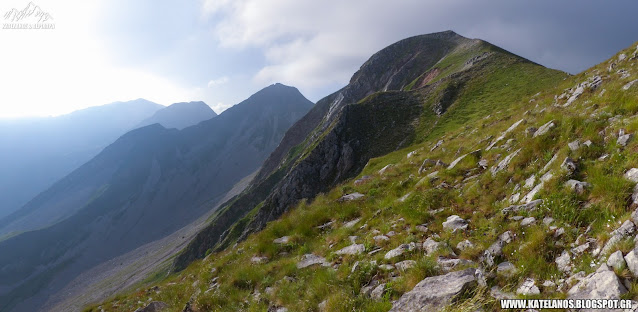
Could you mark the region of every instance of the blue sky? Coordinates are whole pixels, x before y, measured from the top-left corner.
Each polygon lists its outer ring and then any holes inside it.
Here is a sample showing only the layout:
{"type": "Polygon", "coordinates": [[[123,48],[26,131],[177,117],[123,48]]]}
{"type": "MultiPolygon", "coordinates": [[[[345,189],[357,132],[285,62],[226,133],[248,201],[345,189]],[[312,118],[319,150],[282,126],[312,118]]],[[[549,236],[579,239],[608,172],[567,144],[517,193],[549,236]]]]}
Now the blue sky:
{"type": "MultiPolygon", "coordinates": [[[[166,105],[179,101],[203,100],[219,113],[267,85],[277,82],[295,86],[311,100],[315,101],[347,84],[351,76],[367,58],[380,49],[405,37],[451,29],[464,36],[483,39],[546,66],[576,73],[604,60],[638,40],[638,1],[610,1],[566,0],[559,1],[463,0],[440,1],[420,0],[381,1],[377,0],[336,1],[270,0],[135,0],[88,0],[80,2],[68,0],[33,0],[34,4],[54,17],[55,29],[43,30],[0,29],[0,117],[58,115],[85,107],[141,97],[166,105]]],[[[13,8],[23,9],[30,1],[6,0],[0,6],[0,17],[13,8]]]]}

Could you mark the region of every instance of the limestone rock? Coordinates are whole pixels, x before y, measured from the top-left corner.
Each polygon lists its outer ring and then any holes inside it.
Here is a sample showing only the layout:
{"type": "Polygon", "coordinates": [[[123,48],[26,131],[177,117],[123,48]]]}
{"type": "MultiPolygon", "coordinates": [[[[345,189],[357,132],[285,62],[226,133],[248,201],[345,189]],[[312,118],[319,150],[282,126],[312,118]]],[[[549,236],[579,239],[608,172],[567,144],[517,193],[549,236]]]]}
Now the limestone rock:
{"type": "Polygon", "coordinates": [[[625,178],[633,182],[638,183],[638,168],[630,168],[625,174],[625,178]]]}
{"type": "Polygon", "coordinates": [[[566,157],[560,167],[568,172],[568,174],[571,174],[576,171],[576,164],[573,159],[569,158],[571,157],[566,157]]]}
{"type": "Polygon", "coordinates": [[[606,263],[609,266],[615,269],[619,270],[625,267],[626,263],[620,250],[618,250],[610,255],[606,263]]]}
{"type": "Polygon", "coordinates": [[[290,242],[291,238],[290,236],[285,236],[278,238],[274,240],[273,239],[273,243],[278,244],[286,244],[290,242]]]}
{"type": "Polygon", "coordinates": [[[416,248],[416,244],[412,242],[413,243],[407,244],[403,244],[394,249],[391,250],[386,253],[384,257],[387,261],[388,260],[398,257],[402,255],[407,251],[411,251],[415,249],[416,248]]]}
{"type": "Polygon", "coordinates": [[[586,182],[582,182],[577,180],[569,179],[565,184],[566,187],[578,194],[582,194],[586,191],[585,190],[591,187],[591,184],[586,182]]]}
{"type": "Polygon", "coordinates": [[[627,292],[627,289],[616,275],[606,264],[602,264],[598,270],[583,279],[568,291],[568,299],[619,299],[621,295],[627,292]]]}
{"type": "Polygon", "coordinates": [[[328,266],[329,264],[326,260],[325,258],[312,254],[304,254],[301,258],[301,259],[297,264],[297,268],[300,269],[308,267],[314,265],[318,264],[324,266],[328,266]]]}
{"type": "Polygon", "coordinates": [[[466,230],[468,226],[468,225],[467,221],[461,218],[457,215],[453,215],[448,217],[446,221],[442,223],[444,229],[455,231],[460,230],[466,230]]]}
{"type": "Polygon", "coordinates": [[[491,172],[494,177],[498,172],[499,172],[507,168],[512,159],[519,153],[521,149],[519,149],[508,155],[495,166],[490,169],[491,172]]]}
{"type": "Polygon", "coordinates": [[[572,267],[571,262],[571,258],[569,252],[565,251],[564,250],[560,256],[556,258],[555,263],[557,264],[557,268],[561,271],[563,272],[567,272],[571,271],[572,267]]]}
{"type": "Polygon", "coordinates": [[[508,277],[513,275],[517,273],[517,268],[511,263],[506,261],[506,262],[499,263],[497,267],[497,274],[502,275],[508,277]]]}
{"type": "Polygon", "coordinates": [[[456,247],[458,249],[462,251],[467,249],[474,248],[475,245],[470,241],[469,240],[466,240],[459,242],[456,247]]]}
{"type": "Polygon", "coordinates": [[[365,246],[362,244],[353,244],[351,245],[343,248],[335,252],[336,254],[341,255],[354,255],[363,253],[365,250],[365,246]]]}
{"type": "Polygon", "coordinates": [[[535,295],[540,294],[540,290],[539,289],[535,284],[535,280],[531,278],[527,278],[519,287],[516,292],[517,294],[522,295],[535,295]]]}
{"type": "Polygon", "coordinates": [[[520,226],[523,227],[531,225],[535,223],[536,221],[537,220],[533,217],[529,217],[525,218],[521,221],[520,226]]]}
{"type": "Polygon", "coordinates": [[[360,193],[356,192],[354,193],[345,195],[341,197],[338,201],[343,202],[351,201],[360,199],[366,196],[360,193]]]}
{"type": "Polygon", "coordinates": [[[442,243],[434,241],[431,237],[430,237],[425,240],[422,245],[423,249],[424,250],[426,255],[430,255],[440,248],[442,245],[442,243]]]}
{"type": "Polygon", "coordinates": [[[633,275],[638,277],[638,256],[636,253],[635,249],[631,251],[626,255],[625,254],[624,260],[626,264],[628,269],[632,272],[633,275]]]}
{"type": "Polygon", "coordinates": [[[537,137],[543,135],[545,135],[549,130],[555,126],[554,122],[552,120],[541,126],[533,135],[533,137],[537,137]]]}
{"type": "Polygon", "coordinates": [[[391,312],[400,312],[435,311],[440,310],[451,303],[457,298],[477,286],[477,280],[475,276],[476,269],[465,269],[467,270],[458,271],[439,276],[429,277],[420,282],[410,291],[406,293],[394,303],[391,312]]]}
{"type": "Polygon", "coordinates": [[[403,271],[405,271],[416,266],[417,262],[413,260],[405,260],[395,264],[395,266],[398,270],[403,271]]]}

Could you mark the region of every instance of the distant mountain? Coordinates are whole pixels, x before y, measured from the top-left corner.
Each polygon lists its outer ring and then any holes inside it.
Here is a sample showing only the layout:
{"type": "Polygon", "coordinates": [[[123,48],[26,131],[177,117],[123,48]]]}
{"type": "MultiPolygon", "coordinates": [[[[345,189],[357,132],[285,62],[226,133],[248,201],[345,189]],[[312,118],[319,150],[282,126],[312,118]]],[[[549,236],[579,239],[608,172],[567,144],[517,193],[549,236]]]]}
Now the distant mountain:
{"type": "Polygon", "coordinates": [[[4,233],[43,228],[9,237],[0,242],[0,310],[34,310],[79,274],[105,261],[168,235],[202,215],[236,183],[259,168],[266,157],[276,148],[287,129],[314,106],[296,88],[275,84],[258,92],[246,100],[228,109],[218,116],[182,130],[168,129],[156,124],[134,130],[124,135],[95,157],[39,195],[18,211],[3,220],[0,226],[4,233]]]}
{"type": "Polygon", "coordinates": [[[369,160],[412,145],[434,134],[443,135],[446,130],[463,126],[465,122],[487,114],[505,98],[526,97],[540,91],[540,84],[555,81],[563,77],[560,72],[543,67],[479,39],[470,39],[449,31],[406,38],[373,54],[352,77],[348,85],[318,101],[311,111],[287,131],[281,143],[268,158],[251,184],[244,192],[225,205],[211,222],[176,259],[174,268],[179,271],[195,260],[204,257],[209,250],[220,251],[264,228],[268,222],[275,220],[302,200],[309,200],[361,172],[369,160]],[[478,99],[473,95],[483,93],[488,94],[478,99]]]}
{"type": "Polygon", "coordinates": [[[181,129],[194,125],[202,121],[210,119],[218,115],[205,103],[200,101],[194,102],[186,102],[176,103],[158,111],[150,117],[141,122],[137,127],[141,127],[157,123],[168,129],[172,128],[181,129]]]}
{"type": "Polygon", "coordinates": [[[68,114],[56,117],[12,120],[0,120],[0,186],[0,219],[19,208],[35,196],[96,155],[106,146],[147,118],[165,106],[142,99],[125,102],[118,102],[84,109],[68,114]]]}

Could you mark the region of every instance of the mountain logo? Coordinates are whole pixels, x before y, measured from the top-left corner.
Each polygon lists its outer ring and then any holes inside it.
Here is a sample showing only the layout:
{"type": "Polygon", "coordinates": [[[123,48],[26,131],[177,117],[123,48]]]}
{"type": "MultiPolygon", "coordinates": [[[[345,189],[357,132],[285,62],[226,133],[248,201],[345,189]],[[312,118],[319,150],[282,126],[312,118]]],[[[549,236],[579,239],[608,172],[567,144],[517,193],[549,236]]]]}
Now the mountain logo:
{"type": "Polygon", "coordinates": [[[29,2],[26,7],[20,10],[14,8],[8,11],[3,14],[4,21],[3,22],[3,29],[54,29],[56,25],[52,22],[54,19],[50,14],[37,5],[32,2],[29,2]]]}

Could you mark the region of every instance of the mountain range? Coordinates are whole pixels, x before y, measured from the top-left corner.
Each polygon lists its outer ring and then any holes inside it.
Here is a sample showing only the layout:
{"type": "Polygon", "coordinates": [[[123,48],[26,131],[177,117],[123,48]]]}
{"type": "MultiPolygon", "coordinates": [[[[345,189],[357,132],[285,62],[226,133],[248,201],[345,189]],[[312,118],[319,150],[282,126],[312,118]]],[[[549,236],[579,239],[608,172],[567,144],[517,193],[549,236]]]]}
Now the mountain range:
{"type": "Polygon", "coordinates": [[[347,85],[312,105],[296,88],[273,84],[215,117],[184,128],[159,126],[160,113],[138,124],[144,126],[127,133],[0,223],[6,234],[0,242],[0,310],[103,311],[500,311],[502,299],[638,299],[638,161],[635,155],[638,106],[638,44],[575,76],[547,68],[479,39],[466,38],[450,30],[403,39],[375,53],[355,72],[347,85]]]}
{"type": "Polygon", "coordinates": [[[41,304],[78,274],[100,263],[170,234],[200,217],[237,182],[257,169],[263,161],[277,145],[286,129],[310,109],[313,105],[294,88],[276,84],[259,91],[248,99],[228,109],[218,116],[182,130],[167,129],[157,123],[128,132],[93,158],[37,196],[22,208],[2,221],[2,229],[15,232],[0,243],[0,270],[3,310],[13,306],[16,310],[33,309],[41,304]]]}

